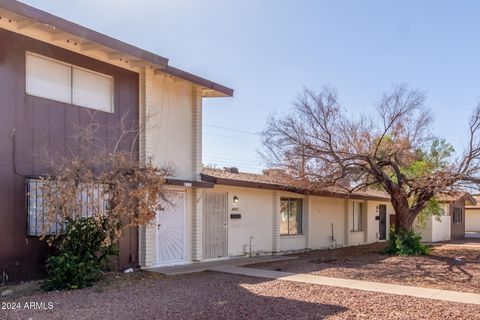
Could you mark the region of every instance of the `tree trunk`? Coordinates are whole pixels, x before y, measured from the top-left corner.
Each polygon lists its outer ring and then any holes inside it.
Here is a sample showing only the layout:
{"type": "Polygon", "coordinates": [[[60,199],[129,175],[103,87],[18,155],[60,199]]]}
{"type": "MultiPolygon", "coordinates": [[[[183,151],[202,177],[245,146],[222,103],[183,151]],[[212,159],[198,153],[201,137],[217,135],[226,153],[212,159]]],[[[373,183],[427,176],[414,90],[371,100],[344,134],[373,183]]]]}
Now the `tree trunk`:
{"type": "Polygon", "coordinates": [[[414,221],[417,215],[411,211],[409,205],[407,198],[400,191],[396,191],[398,192],[391,194],[391,200],[393,207],[395,211],[395,226],[396,230],[402,229],[408,231],[412,229],[414,221]]]}

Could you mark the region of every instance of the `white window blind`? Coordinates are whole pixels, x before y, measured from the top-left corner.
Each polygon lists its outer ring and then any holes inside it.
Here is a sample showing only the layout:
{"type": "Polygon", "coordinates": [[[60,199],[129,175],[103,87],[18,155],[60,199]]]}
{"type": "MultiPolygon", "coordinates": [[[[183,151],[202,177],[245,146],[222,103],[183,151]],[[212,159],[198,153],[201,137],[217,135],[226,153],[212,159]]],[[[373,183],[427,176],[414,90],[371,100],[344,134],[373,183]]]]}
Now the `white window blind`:
{"type": "Polygon", "coordinates": [[[112,96],[113,86],[113,78],[86,70],[73,67],[73,104],[108,112],[113,112],[112,96]]]}
{"type": "Polygon", "coordinates": [[[114,106],[113,99],[114,85],[114,81],[112,77],[52,59],[28,52],[26,54],[26,92],[31,95],[40,97],[106,112],[113,112],[114,106]]]}
{"type": "Polygon", "coordinates": [[[67,103],[71,103],[71,66],[52,60],[27,53],[26,60],[26,91],[28,94],[67,103]]]}

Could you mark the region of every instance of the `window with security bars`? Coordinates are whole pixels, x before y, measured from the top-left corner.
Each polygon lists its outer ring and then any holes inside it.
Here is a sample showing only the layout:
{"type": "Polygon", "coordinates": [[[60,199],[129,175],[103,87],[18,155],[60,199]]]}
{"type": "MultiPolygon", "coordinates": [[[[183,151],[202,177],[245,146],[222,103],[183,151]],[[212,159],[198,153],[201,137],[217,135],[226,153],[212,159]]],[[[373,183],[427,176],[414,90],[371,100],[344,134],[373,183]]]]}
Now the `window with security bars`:
{"type": "Polygon", "coordinates": [[[463,221],[463,212],[462,208],[456,207],[454,207],[453,210],[453,223],[456,224],[461,224],[463,221]]]}
{"type": "MultiPolygon", "coordinates": [[[[46,198],[44,195],[44,190],[43,185],[46,181],[39,178],[26,178],[26,196],[27,218],[27,236],[56,235],[63,233],[65,223],[61,223],[60,219],[56,218],[54,223],[47,218],[46,205],[46,198]]],[[[97,214],[103,215],[107,213],[109,202],[108,194],[105,190],[106,186],[100,184],[89,188],[80,186],[77,197],[79,212],[79,216],[84,217],[90,217],[97,214]]]]}

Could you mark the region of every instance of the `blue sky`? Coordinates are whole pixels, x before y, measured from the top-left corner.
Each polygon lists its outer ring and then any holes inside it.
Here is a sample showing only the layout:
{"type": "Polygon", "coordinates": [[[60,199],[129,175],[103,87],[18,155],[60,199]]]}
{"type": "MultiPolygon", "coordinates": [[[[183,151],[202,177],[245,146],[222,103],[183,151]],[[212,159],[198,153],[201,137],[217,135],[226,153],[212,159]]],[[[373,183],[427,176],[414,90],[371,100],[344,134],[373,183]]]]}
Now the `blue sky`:
{"type": "Polygon", "coordinates": [[[354,114],[373,111],[373,104],[384,91],[388,90],[396,83],[405,83],[427,92],[427,104],[435,115],[435,132],[450,141],[458,151],[464,147],[468,119],[480,96],[480,18],[480,1],[383,1],[364,1],[238,0],[154,0],[106,0],[61,1],[57,0],[27,0],[26,3],[169,58],[170,64],[234,88],[234,98],[208,99],[204,101],[204,163],[215,163],[219,166],[234,165],[245,171],[259,172],[262,166],[257,151],[261,146],[257,133],[263,130],[266,118],[273,113],[289,112],[295,99],[304,86],[317,90],[326,84],[336,88],[345,107],[354,114]]]}

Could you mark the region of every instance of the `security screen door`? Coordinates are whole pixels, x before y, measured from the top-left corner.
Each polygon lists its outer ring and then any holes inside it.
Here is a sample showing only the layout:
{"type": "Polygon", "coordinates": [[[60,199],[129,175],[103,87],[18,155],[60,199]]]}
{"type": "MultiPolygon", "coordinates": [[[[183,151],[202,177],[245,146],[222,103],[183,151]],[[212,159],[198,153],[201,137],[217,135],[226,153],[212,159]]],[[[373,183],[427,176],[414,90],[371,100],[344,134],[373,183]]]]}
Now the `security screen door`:
{"type": "Polygon", "coordinates": [[[227,257],[227,193],[206,193],[204,197],[204,259],[227,257]]]}

